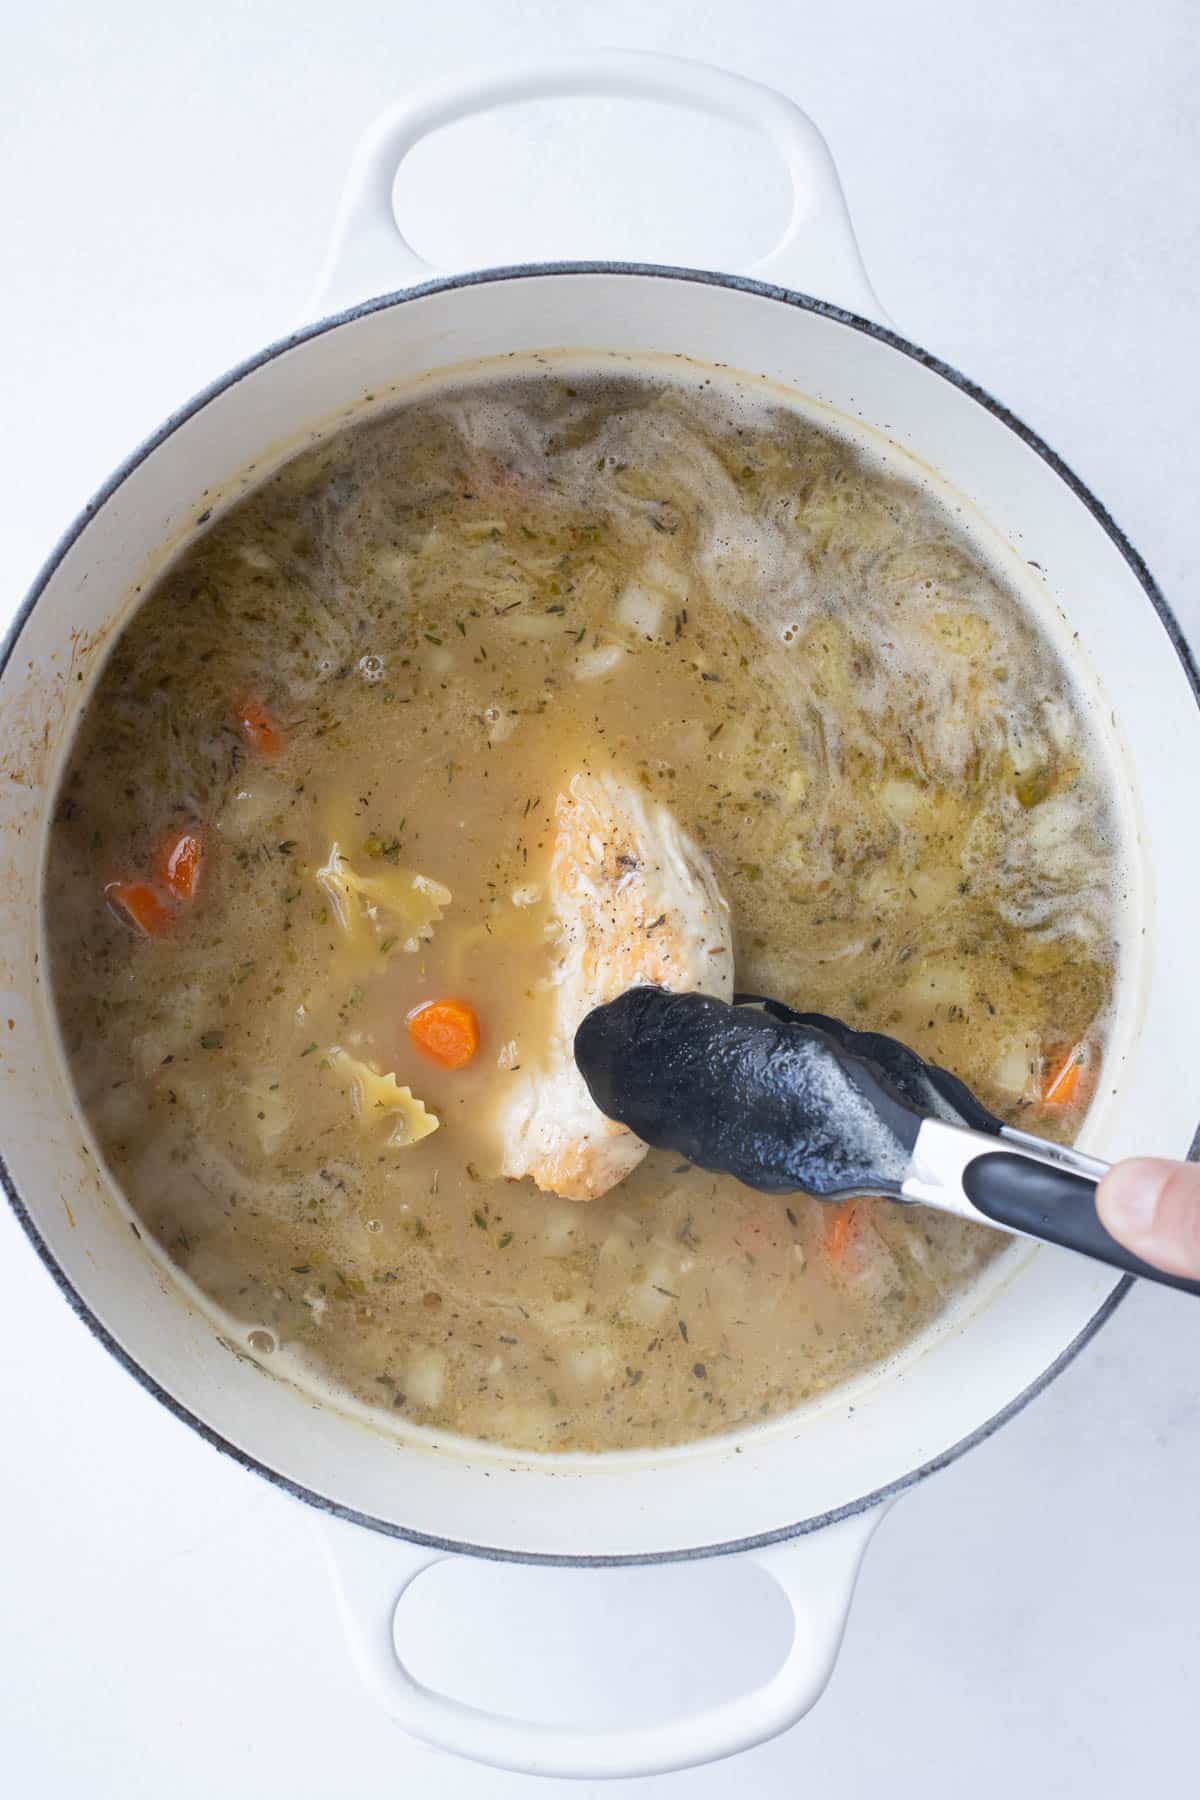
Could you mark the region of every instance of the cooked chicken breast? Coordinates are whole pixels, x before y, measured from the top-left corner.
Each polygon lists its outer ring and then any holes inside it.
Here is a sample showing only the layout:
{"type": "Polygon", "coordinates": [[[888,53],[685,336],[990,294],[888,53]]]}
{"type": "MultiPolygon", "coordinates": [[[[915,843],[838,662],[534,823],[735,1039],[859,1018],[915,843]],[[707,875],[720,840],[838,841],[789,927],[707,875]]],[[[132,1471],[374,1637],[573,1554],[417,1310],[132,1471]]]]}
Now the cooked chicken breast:
{"type": "Polygon", "coordinates": [[[643,1159],[647,1145],[597,1110],[575,1065],[572,1040],[586,1013],[638,983],[652,983],[677,991],[702,991],[729,1000],[734,989],[730,913],[706,856],[684,833],[668,810],[612,775],[596,776],[577,773],[556,802],[556,832],[548,888],[560,930],[554,946],[553,1001],[547,1038],[535,1056],[523,1048],[523,1068],[500,1118],[505,1176],[531,1176],[540,1188],[570,1199],[593,1200],[608,1191],[643,1159]]]}

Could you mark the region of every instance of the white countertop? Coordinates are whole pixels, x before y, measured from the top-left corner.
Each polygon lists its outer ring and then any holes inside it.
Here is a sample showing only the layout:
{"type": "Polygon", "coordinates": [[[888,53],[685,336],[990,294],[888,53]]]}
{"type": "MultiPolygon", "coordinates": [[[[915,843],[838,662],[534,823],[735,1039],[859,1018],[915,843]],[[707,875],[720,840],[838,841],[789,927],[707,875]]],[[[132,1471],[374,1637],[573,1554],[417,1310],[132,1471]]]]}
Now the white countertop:
{"type": "MultiPolygon", "coordinates": [[[[7,18],[0,82],[4,431],[0,441],[0,607],[13,605],[58,532],[126,450],[183,397],[292,322],[320,257],[350,145],[360,126],[404,89],[470,60],[573,42],[674,49],[775,82],[807,104],[831,139],[876,288],[901,328],[993,390],[1049,440],[1104,500],[1142,551],[1193,637],[1200,637],[1196,571],[1200,152],[1200,41],[1190,0],[1158,0],[1133,12],[1112,0],[906,0],[813,8],[784,0],[701,6],[670,0],[440,0],[170,4],[44,0],[7,18]]],[[[1184,1791],[1195,1765],[1200,1603],[1200,1310],[1186,1297],[1139,1290],[1061,1380],[999,1435],[897,1505],[870,1549],[843,1653],[827,1697],[793,1733],[735,1763],[632,1786],[691,1800],[736,1792],[993,1800],[1087,1791],[1101,1800],[1184,1791]]],[[[6,1792],[94,1800],[312,1800],[402,1792],[433,1800],[581,1792],[473,1768],[415,1747],[375,1709],[352,1672],[306,1511],[210,1450],[137,1388],[70,1314],[5,1207],[0,1206],[0,1611],[0,1729],[6,1792]]],[[[408,190],[416,232],[443,257],[465,264],[576,253],[738,265],[770,234],[781,196],[767,158],[727,134],[657,113],[622,145],[611,114],[582,110],[582,144],[555,118],[490,124],[419,158],[408,190]],[[646,180],[651,151],[668,167],[646,180]]],[[[617,1703],[646,1614],[680,1607],[683,1663],[663,1709],[729,1688],[777,1646],[779,1619],[736,1563],[671,1574],[640,1572],[586,1593],[587,1634],[571,1630],[581,1575],[472,1567],[427,1625],[481,1700],[522,1692],[543,1716],[579,1714],[581,1691],[617,1703]],[[518,1639],[506,1622],[517,1582],[526,1619],[518,1639]]]]}

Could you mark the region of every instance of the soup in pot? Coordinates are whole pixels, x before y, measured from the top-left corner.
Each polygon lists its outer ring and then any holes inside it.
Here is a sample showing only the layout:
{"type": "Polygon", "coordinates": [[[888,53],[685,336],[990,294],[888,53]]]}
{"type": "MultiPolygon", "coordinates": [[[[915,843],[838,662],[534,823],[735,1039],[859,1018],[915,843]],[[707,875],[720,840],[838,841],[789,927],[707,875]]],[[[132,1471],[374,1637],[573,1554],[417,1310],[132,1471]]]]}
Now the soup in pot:
{"type": "Polygon", "coordinates": [[[536,1450],[636,1448],[728,1431],[796,1406],[888,1358],[931,1323],[1003,1247],[1002,1237],[912,1206],[768,1199],[639,1144],[591,1108],[569,1055],[572,1030],[588,1007],[640,980],[729,996],[736,986],[894,1034],[962,1077],[1004,1118],[1070,1138],[1099,1074],[1116,957],[1117,850],[1101,755],[1067,671],[1013,590],[934,497],[823,424],[733,380],[565,370],[552,364],[422,397],[315,444],[219,517],[180,554],[126,626],[91,696],[60,788],[44,892],[52,974],[66,1055],[100,1151],[143,1231],[203,1295],[245,1355],[402,1422],[536,1450]]]}

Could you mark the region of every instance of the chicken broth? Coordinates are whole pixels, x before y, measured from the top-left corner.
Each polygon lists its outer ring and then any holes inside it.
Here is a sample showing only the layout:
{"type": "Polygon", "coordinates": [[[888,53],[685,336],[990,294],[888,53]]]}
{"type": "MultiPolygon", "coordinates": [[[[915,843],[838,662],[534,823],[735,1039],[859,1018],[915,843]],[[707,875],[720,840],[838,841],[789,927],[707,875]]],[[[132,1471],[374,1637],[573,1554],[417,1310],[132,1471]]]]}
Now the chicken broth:
{"type": "Polygon", "coordinates": [[[730,1429],[792,1407],[895,1353],[976,1276],[1005,1240],[942,1215],[880,1201],[769,1200],[617,1135],[579,1097],[568,1042],[579,1011],[638,979],[729,995],[735,985],[897,1035],[962,1077],[1003,1117],[1070,1138],[1097,1079],[1114,970],[1116,848],[1101,756],[1064,669],[1012,591],[928,492],[887,472],[846,439],[736,384],[563,373],[550,368],[422,398],[315,445],[225,514],[179,556],[121,635],[87,708],[59,794],[46,871],[47,929],[63,1045],[100,1149],[142,1226],[217,1309],[245,1352],[418,1425],[537,1450],[641,1448],[730,1429]]]}

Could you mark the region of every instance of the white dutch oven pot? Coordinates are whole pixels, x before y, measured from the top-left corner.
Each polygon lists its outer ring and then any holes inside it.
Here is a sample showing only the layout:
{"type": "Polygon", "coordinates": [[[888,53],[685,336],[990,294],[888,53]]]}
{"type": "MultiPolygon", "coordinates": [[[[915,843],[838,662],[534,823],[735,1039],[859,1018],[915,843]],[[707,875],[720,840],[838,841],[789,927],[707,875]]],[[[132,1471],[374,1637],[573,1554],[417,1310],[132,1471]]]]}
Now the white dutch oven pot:
{"type": "Polygon", "coordinates": [[[1192,1140],[1194,1106],[1180,1081],[1200,1000],[1200,961],[1193,949],[1197,860],[1194,835],[1179,824],[1179,771],[1200,769],[1196,675],[1172,617],[1141,561],[1100,505],[1041,442],[982,391],[884,327],[855,245],[833,164],[813,123],[780,96],[734,77],[670,59],[612,54],[507,73],[399,108],[370,132],[355,160],[318,313],[408,281],[416,285],[326,317],[232,371],[171,420],[120,469],[59,545],[17,617],[0,672],[0,805],[6,854],[0,904],[5,1070],[0,1102],[3,1183],[26,1231],[74,1309],[146,1388],[208,1440],[320,1511],[354,1654],[381,1703],[413,1734],[466,1756],[517,1770],[595,1776],[646,1773],[701,1763],[765,1739],[800,1718],[823,1690],[837,1650],[860,1558],[886,1502],[996,1428],[1067,1363],[1128,1286],[1103,1267],[1047,1249],[1010,1251],[992,1280],[891,1368],[753,1432],[664,1452],[536,1459],[481,1446],[401,1442],[308,1397],[232,1353],[141,1242],[97,1161],[66,1086],[42,976],[38,896],[51,793],[78,716],[113,635],[164,560],[217,510],[312,435],[389,402],[431,372],[503,354],[559,349],[684,356],[766,377],[875,430],[928,466],[1010,551],[1046,629],[1072,659],[1107,749],[1131,855],[1121,994],[1102,1098],[1089,1116],[1082,1147],[1107,1159],[1144,1147],[1184,1155],[1192,1140]],[[400,159],[431,128],[497,103],[567,92],[637,95],[691,106],[762,129],[787,163],[795,200],[786,236],[753,277],[606,264],[525,267],[437,280],[396,233],[391,194],[400,159]],[[572,1565],[606,1565],[738,1553],[763,1563],[789,1595],[796,1619],[788,1657],[766,1685],[706,1713],[622,1732],[564,1730],[493,1716],[422,1688],[397,1657],[392,1619],[400,1592],[430,1561],[459,1553],[572,1565]]]}

